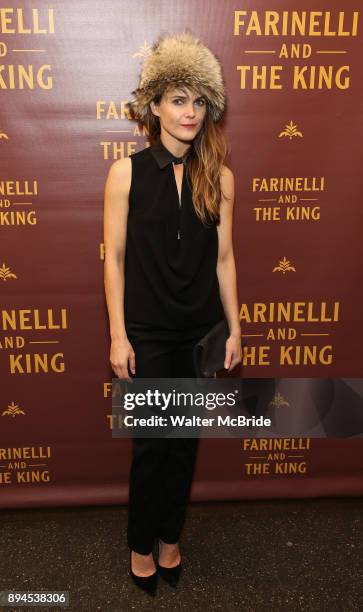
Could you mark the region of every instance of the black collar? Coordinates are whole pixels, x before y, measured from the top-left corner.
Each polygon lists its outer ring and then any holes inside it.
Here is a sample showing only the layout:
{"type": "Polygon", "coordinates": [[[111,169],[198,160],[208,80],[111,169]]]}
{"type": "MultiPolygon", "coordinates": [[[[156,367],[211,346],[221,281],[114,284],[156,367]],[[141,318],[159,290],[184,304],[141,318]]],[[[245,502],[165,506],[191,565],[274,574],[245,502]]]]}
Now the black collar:
{"type": "Polygon", "coordinates": [[[170,163],[174,163],[179,164],[185,162],[188,156],[189,150],[181,157],[177,157],[172,154],[163,144],[159,138],[154,144],[150,146],[151,153],[157,162],[160,168],[164,168],[166,166],[170,163]]]}

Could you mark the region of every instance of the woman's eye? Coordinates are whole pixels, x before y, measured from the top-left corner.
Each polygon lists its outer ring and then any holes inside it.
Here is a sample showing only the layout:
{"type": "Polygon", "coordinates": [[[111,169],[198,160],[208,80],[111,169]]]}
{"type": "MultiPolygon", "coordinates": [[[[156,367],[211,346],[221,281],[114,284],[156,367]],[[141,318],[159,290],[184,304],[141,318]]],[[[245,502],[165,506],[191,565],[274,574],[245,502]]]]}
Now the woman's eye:
{"type": "MultiPolygon", "coordinates": [[[[195,101],[199,106],[203,106],[205,105],[205,101],[204,99],[200,99],[195,101]]],[[[183,101],[182,99],[174,99],[173,102],[178,105],[179,105],[179,101],[182,105],[183,101]]]]}

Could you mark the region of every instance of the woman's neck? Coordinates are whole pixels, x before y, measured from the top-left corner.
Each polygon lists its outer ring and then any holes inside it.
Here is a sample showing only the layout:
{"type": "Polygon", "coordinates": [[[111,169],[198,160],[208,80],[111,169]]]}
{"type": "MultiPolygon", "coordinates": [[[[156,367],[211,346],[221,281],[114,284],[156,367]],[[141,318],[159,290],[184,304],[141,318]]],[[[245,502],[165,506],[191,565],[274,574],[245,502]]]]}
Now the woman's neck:
{"type": "Polygon", "coordinates": [[[191,147],[191,144],[183,143],[175,139],[169,138],[164,134],[159,136],[160,140],[164,147],[168,149],[175,157],[183,157],[191,147]]]}

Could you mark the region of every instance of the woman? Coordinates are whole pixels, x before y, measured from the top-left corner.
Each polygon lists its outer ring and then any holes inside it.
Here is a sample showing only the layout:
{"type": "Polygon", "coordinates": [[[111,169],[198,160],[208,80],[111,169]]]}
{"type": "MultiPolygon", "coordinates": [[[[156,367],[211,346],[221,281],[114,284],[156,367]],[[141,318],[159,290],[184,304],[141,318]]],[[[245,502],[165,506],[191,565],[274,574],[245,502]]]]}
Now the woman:
{"type": "MultiPolygon", "coordinates": [[[[225,139],[218,123],[225,107],[225,91],[219,63],[210,50],[188,32],[176,35],[160,37],[144,63],[138,88],[133,92],[135,99],[129,103],[130,114],[145,126],[150,140],[150,146],[112,164],[106,181],[104,217],[105,265],[105,287],[111,338],[110,363],[117,377],[194,377],[193,346],[221,319],[227,318],[230,334],[226,343],[224,367],[230,371],[241,361],[241,341],[235,267],[232,245],[232,219],[234,192],[233,174],[223,163],[227,154],[225,139]]],[[[128,544],[130,551],[130,572],[135,583],[149,593],[155,594],[157,572],[175,587],[181,571],[181,559],[178,541],[183,527],[199,439],[168,438],[152,439],[134,438],[129,493],[128,544]],[[152,554],[155,539],[159,540],[157,569],[152,554]]]]}

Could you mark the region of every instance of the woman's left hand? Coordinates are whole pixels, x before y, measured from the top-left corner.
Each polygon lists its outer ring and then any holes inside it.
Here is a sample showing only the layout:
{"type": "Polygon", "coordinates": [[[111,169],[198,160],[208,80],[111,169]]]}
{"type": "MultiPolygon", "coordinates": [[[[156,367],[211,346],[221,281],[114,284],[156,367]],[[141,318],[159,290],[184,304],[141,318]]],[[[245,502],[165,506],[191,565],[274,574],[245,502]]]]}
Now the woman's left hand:
{"type": "Polygon", "coordinates": [[[233,334],[229,336],[226,342],[226,351],[225,355],[224,368],[229,370],[228,372],[234,369],[235,366],[242,361],[242,354],[241,337],[241,333],[237,334],[239,335],[233,334]]]}

